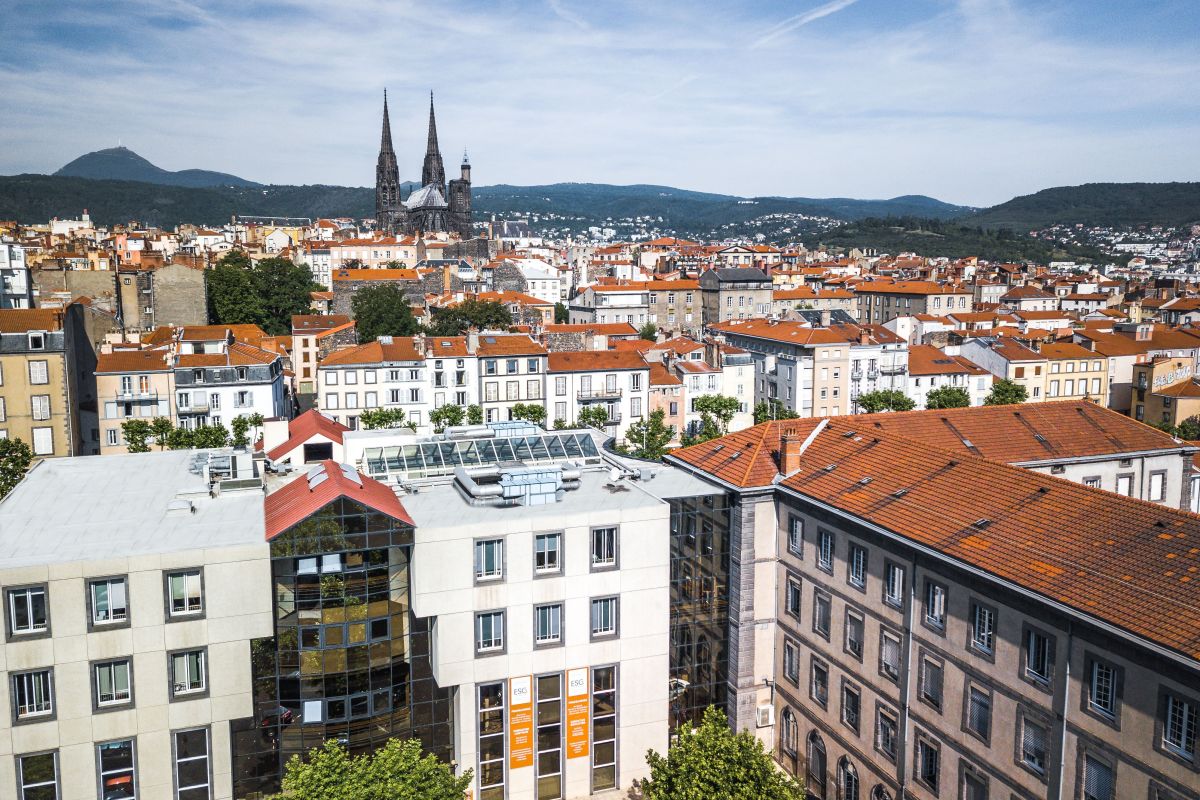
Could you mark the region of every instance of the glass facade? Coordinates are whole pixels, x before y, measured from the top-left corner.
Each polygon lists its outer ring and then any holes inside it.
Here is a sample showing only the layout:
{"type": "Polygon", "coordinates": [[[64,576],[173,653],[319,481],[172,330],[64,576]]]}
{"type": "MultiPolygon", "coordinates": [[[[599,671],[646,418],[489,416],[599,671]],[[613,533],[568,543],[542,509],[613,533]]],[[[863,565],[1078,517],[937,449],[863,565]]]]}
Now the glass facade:
{"type": "Polygon", "coordinates": [[[435,685],[430,669],[428,622],[413,616],[409,595],[409,572],[413,538],[411,526],[342,497],[271,541],[275,623],[275,637],[252,642],[255,717],[232,722],[235,798],[252,798],[278,791],[281,767],[293,754],[304,753],[330,739],[342,742],[353,755],[372,751],[391,738],[420,738],[425,750],[447,761],[452,758],[451,695],[435,685]]]}
{"type": "Polygon", "coordinates": [[[671,693],[670,721],[672,728],[698,722],[709,704],[725,710],[728,696],[727,687],[729,539],[731,512],[729,495],[721,495],[669,499],[671,512],[670,663],[671,693]]]}

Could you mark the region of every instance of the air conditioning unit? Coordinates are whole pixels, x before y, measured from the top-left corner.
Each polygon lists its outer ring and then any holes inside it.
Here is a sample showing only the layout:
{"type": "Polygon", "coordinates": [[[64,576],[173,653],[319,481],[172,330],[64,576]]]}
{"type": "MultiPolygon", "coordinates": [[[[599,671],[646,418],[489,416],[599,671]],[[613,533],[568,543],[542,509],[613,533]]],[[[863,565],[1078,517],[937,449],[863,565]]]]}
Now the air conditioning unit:
{"type": "Polygon", "coordinates": [[[774,707],[770,705],[759,705],[756,710],[756,722],[758,728],[772,727],[774,724],[774,707]]]}

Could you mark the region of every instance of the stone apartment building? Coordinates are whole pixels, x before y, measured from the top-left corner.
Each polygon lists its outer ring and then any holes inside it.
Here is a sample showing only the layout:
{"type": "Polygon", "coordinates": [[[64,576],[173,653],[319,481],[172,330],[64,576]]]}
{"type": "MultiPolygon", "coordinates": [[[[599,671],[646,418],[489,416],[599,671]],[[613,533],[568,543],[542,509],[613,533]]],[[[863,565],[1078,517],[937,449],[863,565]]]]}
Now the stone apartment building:
{"type": "Polygon", "coordinates": [[[1196,729],[1200,697],[1200,618],[1188,571],[1199,557],[1185,543],[1200,532],[1195,516],[960,452],[947,451],[871,425],[873,416],[771,423],[677,452],[667,459],[733,493],[731,536],[730,709],[739,726],[757,730],[783,767],[804,783],[811,798],[1021,798],[1108,800],[1138,797],[1177,800],[1194,797],[1200,774],[1196,729]]]}
{"type": "Polygon", "coordinates": [[[149,331],[160,326],[203,325],[207,323],[207,303],[203,269],[180,263],[157,263],[140,266],[121,265],[119,269],[69,269],[47,265],[34,270],[33,277],[37,293],[45,296],[59,291],[73,298],[86,297],[111,300],[123,330],[129,333],[149,331]]]}
{"type": "Polygon", "coordinates": [[[358,344],[356,326],[348,316],[332,314],[327,315],[310,314],[292,316],[292,360],[298,398],[311,400],[317,389],[317,372],[319,362],[335,350],[358,344]]]}
{"type": "Polygon", "coordinates": [[[1151,424],[1165,423],[1174,426],[1200,413],[1200,385],[1196,380],[1195,369],[1196,359],[1190,356],[1157,356],[1151,360],[1133,365],[1133,407],[1130,415],[1135,419],[1151,424]]]}
{"type": "Polygon", "coordinates": [[[876,281],[866,280],[853,285],[857,308],[856,319],[865,324],[883,324],[898,317],[925,314],[939,317],[970,310],[973,306],[973,292],[970,287],[929,281],[876,281]]]}
{"type": "Polygon", "coordinates": [[[773,294],[773,284],[768,274],[762,270],[750,267],[729,267],[710,269],[702,273],[699,280],[703,306],[703,323],[709,325],[734,320],[766,317],[772,312],[773,294]]]}
{"type": "Polygon", "coordinates": [[[98,356],[95,372],[99,411],[100,453],[104,455],[128,452],[122,426],[129,419],[142,419],[148,423],[157,417],[164,417],[177,426],[179,419],[174,409],[174,373],[168,349],[116,349],[98,356]]]}
{"type": "Polygon", "coordinates": [[[568,424],[576,423],[578,412],[586,408],[597,406],[604,408],[607,414],[606,431],[622,443],[630,425],[645,418],[649,413],[649,365],[638,353],[630,351],[552,352],[547,357],[546,390],[547,419],[552,424],[561,419],[568,424]]]}

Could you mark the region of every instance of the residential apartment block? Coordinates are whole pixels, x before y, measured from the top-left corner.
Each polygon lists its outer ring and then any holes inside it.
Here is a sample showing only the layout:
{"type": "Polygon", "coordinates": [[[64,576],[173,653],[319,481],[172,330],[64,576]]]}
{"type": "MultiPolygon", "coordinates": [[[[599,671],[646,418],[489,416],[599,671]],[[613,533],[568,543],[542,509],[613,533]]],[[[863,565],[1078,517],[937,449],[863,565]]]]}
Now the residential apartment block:
{"type": "Polygon", "coordinates": [[[643,420],[650,412],[650,366],[638,353],[630,351],[552,352],[547,358],[546,390],[547,418],[552,424],[560,420],[570,425],[576,423],[580,411],[592,407],[602,407],[607,415],[606,430],[622,442],[631,423],[643,420]]]}
{"type": "Polygon", "coordinates": [[[903,281],[867,280],[854,285],[857,308],[856,319],[865,324],[883,324],[897,317],[924,314],[935,316],[946,316],[956,312],[969,311],[973,305],[973,293],[970,287],[939,283],[930,281],[903,281]]]}

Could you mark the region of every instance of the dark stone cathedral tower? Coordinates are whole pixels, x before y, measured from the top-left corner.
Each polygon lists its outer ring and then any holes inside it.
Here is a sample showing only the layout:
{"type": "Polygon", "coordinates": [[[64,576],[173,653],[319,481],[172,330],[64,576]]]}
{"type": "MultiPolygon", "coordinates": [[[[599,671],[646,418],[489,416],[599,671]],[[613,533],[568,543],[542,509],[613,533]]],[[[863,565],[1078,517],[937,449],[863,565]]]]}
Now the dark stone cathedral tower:
{"type": "Polygon", "coordinates": [[[385,92],[383,138],[377,167],[376,204],[377,226],[382,230],[410,234],[440,232],[457,233],[463,240],[472,237],[471,186],[470,165],[465,154],[459,178],[447,182],[443,162],[438,143],[433,97],[431,92],[427,138],[427,146],[422,169],[421,187],[401,203],[397,166],[392,146],[385,92]]]}

